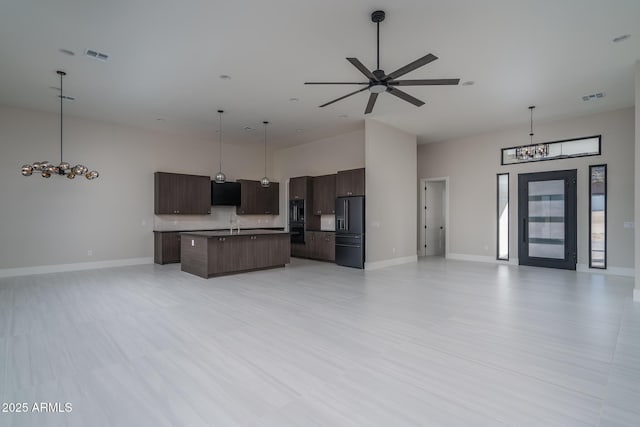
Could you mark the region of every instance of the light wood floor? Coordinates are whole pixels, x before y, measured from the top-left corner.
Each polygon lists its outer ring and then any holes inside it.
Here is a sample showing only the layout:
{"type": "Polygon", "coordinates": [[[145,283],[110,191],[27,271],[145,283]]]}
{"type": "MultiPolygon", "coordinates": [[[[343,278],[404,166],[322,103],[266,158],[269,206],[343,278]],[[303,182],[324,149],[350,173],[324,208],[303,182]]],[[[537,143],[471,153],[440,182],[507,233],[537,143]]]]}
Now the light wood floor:
{"type": "Polygon", "coordinates": [[[427,259],[414,264],[366,272],[318,262],[295,260],[288,268],[206,280],[179,271],[179,266],[140,266],[0,279],[0,402],[71,402],[73,411],[67,414],[0,414],[0,426],[356,426],[640,426],[640,304],[631,303],[632,279],[553,270],[427,259]]]}

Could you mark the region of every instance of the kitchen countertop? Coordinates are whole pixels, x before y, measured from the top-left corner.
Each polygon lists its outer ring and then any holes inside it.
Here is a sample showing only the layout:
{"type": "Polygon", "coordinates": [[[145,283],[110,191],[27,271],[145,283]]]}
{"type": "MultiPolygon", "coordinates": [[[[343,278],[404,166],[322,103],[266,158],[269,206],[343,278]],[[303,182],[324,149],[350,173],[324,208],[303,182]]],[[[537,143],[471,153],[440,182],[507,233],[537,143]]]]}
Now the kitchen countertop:
{"type": "MultiPolygon", "coordinates": [[[[227,228],[205,229],[200,229],[172,230],[168,229],[164,230],[153,230],[154,233],[182,233],[201,232],[205,232],[222,231],[229,230],[228,226],[227,228]]],[[[276,231],[284,231],[283,227],[276,227],[270,228],[264,227],[262,228],[241,228],[241,231],[259,230],[276,231]]]]}
{"type": "Polygon", "coordinates": [[[234,229],[232,235],[229,230],[205,231],[196,231],[180,232],[181,235],[188,235],[202,237],[225,237],[234,236],[257,235],[289,234],[288,231],[279,230],[257,229],[249,230],[251,229],[245,230],[241,229],[239,235],[237,229],[234,229]]]}

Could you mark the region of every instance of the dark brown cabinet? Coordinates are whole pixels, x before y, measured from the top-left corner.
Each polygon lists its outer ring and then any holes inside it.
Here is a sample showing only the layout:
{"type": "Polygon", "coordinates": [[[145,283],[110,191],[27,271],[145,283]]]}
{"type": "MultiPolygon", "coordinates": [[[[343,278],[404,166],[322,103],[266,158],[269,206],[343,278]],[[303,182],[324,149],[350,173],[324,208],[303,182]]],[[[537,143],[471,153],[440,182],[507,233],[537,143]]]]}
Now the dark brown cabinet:
{"type": "Polygon", "coordinates": [[[210,177],[206,176],[179,174],[160,172],[156,172],[154,176],[154,210],[155,214],[209,214],[211,210],[211,190],[210,177]]]}
{"type": "Polygon", "coordinates": [[[328,175],[313,177],[313,194],[312,213],[315,215],[335,214],[336,184],[336,174],[328,175]]]}
{"type": "Polygon", "coordinates": [[[180,249],[181,241],[179,232],[160,232],[156,231],[154,234],[154,263],[161,264],[176,263],[180,262],[180,249]]]}
{"type": "Polygon", "coordinates": [[[273,181],[269,187],[262,187],[259,181],[249,180],[237,180],[241,185],[241,205],[236,208],[237,215],[279,215],[279,183],[273,181]]]}
{"type": "Polygon", "coordinates": [[[182,251],[183,255],[182,270],[203,277],[207,277],[268,268],[281,267],[290,262],[290,238],[288,233],[248,234],[244,235],[210,236],[204,235],[184,235],[182,243],[182,251]]]}
{"type": "Polygon", "coordinates": [[[356,196],[365,195],[365,168],[357,169],[342,171],[338,171],[336,178],[336,197],[345,196],[356,196]]]}
{"type": "Polygon", "coordinates": [[[289,200],[301,200],[310,199],[312,196],[312,177],[307,176],[298,177],[290,178],[289,183],[289,200]]]}
{"type": "Polygon", "coordinates": [[[335,232],[315,231],[307,231],[306,233],[305,244],[291,244],[291,255],[297,257],[306,258],[324,261],[335,261],[335,232]]]}

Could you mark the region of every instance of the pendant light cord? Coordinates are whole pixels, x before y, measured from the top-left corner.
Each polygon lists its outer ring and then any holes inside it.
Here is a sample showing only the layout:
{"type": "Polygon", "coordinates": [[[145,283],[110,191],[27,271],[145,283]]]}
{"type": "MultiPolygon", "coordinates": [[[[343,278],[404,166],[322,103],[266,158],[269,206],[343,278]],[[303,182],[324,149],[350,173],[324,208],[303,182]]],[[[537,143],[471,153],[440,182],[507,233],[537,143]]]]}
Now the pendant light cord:
{"type": "Polygon", "coordinates": [[[219,171],[222,172],[222,118],[223,110],[218,110],[219,116],[219,171]]]}
{"type": "Polygon", "coordinates": [[[265,178],[267,175],[267,150],[266,146],[267,140],[267,128],[268,122],[265,121],[264,124],[264,144],[265,164],[265,178]]]}
{"type": "Polygon", "coordinates": [[[60,126],[60,162],[62,165],[63,161],[63,75],[64,74],[60,73],[60,126]]]}
{"type": "Polygon", "coordinates": [[[533,135],[534,137],[533,128],[533,110],[535,107],[536,106],[531,106],[529,107],[530,111],[530,142],[532,146],[533,144],[533,135]]]}

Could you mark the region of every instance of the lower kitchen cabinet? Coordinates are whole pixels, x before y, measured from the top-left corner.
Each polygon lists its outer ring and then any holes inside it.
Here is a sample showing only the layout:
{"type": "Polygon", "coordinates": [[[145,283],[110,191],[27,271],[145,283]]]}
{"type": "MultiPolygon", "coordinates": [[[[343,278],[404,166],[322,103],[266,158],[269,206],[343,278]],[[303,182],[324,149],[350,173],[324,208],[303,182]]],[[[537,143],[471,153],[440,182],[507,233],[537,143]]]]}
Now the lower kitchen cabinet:
{"type": "Polygon", "coordinates": [[[305,244],[291,244],[291,255],[295,257],[299,257],[331,262],[335,261],[335,232],[315,231],[306,231],[305,238],[305,244]]]}
{"type": "Polygon", "coordinates": [[[180,250],[181,252],[180,243],[181,241],[179,232],[160,232],[156,231],[154,234],[154,262],[158,264],[179,263],[180,261],[180,250]]]}
{"type": "Polygon", "coordinates": [[[290,233],[260,230],[253,233],[228,235],[224,232],[196,232],[183,234],[182,249],[182,270],[205,278],[222,275],[277,267],[281,267],[290,262],[290,233]]]}

